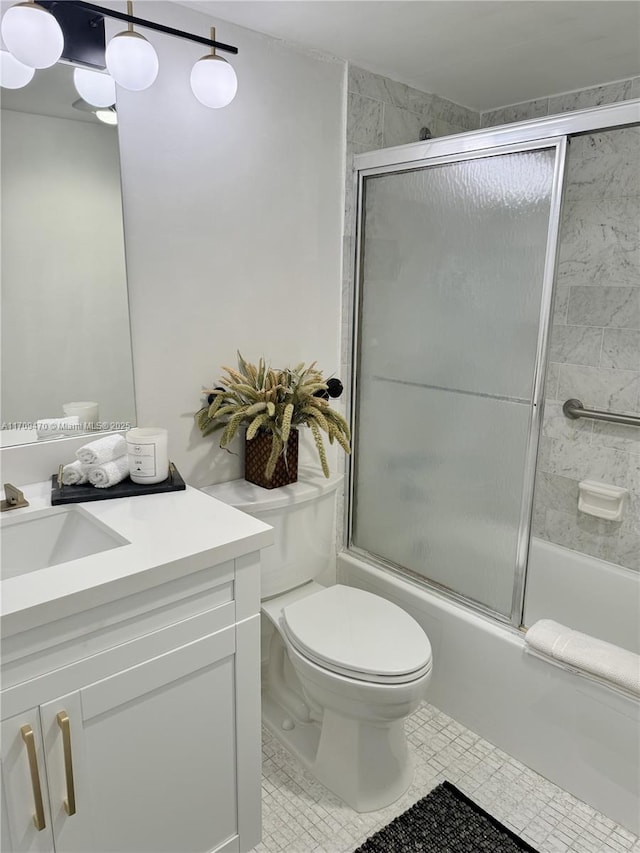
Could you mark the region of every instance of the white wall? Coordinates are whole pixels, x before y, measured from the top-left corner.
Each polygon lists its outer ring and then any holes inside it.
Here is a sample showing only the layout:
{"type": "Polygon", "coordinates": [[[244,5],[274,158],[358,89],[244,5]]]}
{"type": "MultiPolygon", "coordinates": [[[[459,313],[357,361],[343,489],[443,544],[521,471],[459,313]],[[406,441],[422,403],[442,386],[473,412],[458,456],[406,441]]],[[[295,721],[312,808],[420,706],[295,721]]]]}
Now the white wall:
{"type": "Polygon", "coordinates": [[[206,36],[210,24],[217,24],[217,39],[238,46],[238,57],[227,56],[236,69],[240,86],[235,101],[225,109],[210,110],[197,103],[189,88],[190,66],[207,50],[187,41],[147,32],[159,52],[160,72],[156,83],[145,93],[118,92],[126,242],[138,418],[139,425],[163,425],[170,430],[170,454],[188,483],[201,485],[241,476],[240,458],[219,450],[215,435],[204,440],[194,425],[193,414],[200,405],[201,387],[217,380],[222,364],[235,365],[237,348],[251,361],[263,355],[276,366],[315,359],[327,375],[339,371],[341,259],[344,153],[344,64],[309,55],[275,40],[169,3],[144,3],[144,17],[206,36]]]}
{"type": "Polygon", "coordinates": [[[134,417],[133,386],[125,269],[117,134],[114,127],[7,110],[2,110],[2,420],[6,422],[63,416],[62,403],[76,400],[98,400],[101,420],[131,422],[134,417]]]}

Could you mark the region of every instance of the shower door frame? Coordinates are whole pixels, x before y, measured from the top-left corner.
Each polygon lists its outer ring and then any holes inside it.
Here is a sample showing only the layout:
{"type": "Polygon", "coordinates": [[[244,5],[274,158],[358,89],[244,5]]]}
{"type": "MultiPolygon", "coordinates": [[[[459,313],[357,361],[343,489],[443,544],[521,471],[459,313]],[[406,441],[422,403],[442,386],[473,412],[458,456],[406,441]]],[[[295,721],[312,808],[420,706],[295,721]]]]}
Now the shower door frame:
{"type": "Polygon", "coordinates": [[[537,459],[544,404],[543,394],[547,365],[563,195],[567,148],[570,136],[597,131],[610,130],[640,124],[640,99],[544,118],[470,132],[392,148],[368,152],[354,156],[355,226],[355,251],[353,259],[353,295],[349,327],[351,332],[350,373],[351,377],[349,407],[354,441],[357,434],[358,371],[360,351],[360,308],[362,284],[364,183],[369,177],[414,171],[429,167],[525,151],[556,148],[556,157],[551,194],[537,342],[519,524],[511,612],[506,616],[426,577],[422,578],[353,544],[354,472],[354,453],[347,462],[347,499],[345,503],[345,550],[398,575],[408,582],[418,584],[515,629],[520,629],[522,622],[537,459]]]}

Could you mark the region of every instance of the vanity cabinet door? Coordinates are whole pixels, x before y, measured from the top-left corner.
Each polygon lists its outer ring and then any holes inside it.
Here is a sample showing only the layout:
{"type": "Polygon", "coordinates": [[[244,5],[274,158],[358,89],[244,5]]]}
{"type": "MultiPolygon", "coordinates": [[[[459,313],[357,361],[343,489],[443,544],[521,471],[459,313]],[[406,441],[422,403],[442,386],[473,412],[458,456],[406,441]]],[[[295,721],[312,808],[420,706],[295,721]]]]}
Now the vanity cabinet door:
{"type": "Polygon", "coordinates": [[[206,853],[216,850],[237,851],[236,739],[235,726],[235,627],[233,626],[159,656],[40,707],[50,778],[50,795],[56,853],[206,853]],[[69,798],[69,761],[65,764],[63,731],[58,714],[68,716],[76,814],[67,814],[69,798]]]}
{"type": "Polygon", "coordinates": [[[45,767],[42,736],[38,709],[36,708],[1,722],[2,801],[2,850],[6,853],[53,853],[54,848],[48,799],[47,778],[45,767]]]}

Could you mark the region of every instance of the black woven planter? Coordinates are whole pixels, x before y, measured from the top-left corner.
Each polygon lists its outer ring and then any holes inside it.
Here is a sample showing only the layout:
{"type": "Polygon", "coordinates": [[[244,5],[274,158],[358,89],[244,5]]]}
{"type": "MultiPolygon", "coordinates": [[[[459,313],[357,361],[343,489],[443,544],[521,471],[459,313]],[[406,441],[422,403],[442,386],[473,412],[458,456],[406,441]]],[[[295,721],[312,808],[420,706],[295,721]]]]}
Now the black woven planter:
{"type": "Polygon", "coordinates": [[[273,437],[271,433],[259,431],[253,439],[245,439],[245,480],[267,489],[277,488],[297,481],[298,475],[298,431],[294,429],[290,433],[285,454],[281,453],[278,458],[272,478],[268,480],[264,472],[271,454],[273,437]]]}

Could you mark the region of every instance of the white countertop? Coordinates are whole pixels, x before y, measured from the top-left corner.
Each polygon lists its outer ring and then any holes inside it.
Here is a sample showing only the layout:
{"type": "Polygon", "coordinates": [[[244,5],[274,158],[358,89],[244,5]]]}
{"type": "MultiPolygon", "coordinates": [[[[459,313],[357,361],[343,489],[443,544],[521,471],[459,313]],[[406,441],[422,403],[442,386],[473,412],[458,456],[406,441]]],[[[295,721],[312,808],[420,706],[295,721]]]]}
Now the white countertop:
{"type": "MultiPolygon", "coordinates": [[[[187,485],[183,491],[80,503],[82,509],[130,542],[116,548],[1,581],[1,598],[2,634],[11,634],[129,595],[189,573],[213,566],[273,544],[273,529],[266,524],[187,485]]],[[[31,506],[4,513],[3,518],[15,518],[50,507],[51,483],[47,482],[19,486],[31,506]]]]}

